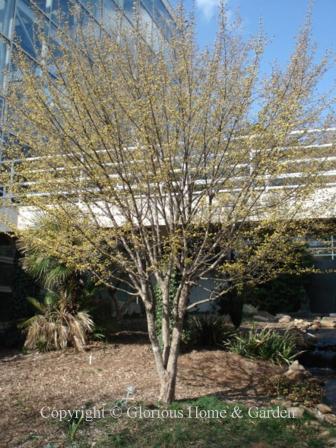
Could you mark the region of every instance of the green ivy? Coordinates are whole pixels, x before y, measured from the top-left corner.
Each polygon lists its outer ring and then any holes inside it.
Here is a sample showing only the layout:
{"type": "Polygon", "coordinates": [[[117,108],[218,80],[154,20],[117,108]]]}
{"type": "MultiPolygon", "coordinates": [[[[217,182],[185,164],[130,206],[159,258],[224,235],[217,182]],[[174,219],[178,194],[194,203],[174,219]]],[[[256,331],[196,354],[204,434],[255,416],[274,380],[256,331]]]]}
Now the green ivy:
{"type": "MultiPolygon", "coordinates": [[[[158,284],[154,284],[153,291],[155,299],[155,319],[156,333],[159,339],[161,347],[161,349],[163,345],[162,336],[162,325],[163,309],[162,292],[158,284]]],[[[179,284],[177,271],[172,276],[169,287],[169,330],[172,331],[174,323],[173,318],[173,303],[179,284]]]]}

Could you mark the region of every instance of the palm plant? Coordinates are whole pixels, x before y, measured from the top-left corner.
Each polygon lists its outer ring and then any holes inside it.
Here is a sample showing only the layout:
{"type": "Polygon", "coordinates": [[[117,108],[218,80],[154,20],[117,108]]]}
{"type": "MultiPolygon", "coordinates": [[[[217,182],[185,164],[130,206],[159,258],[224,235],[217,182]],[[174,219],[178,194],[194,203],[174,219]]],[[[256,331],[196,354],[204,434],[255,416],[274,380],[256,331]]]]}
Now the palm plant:
{"type": "Polygon", "coordinates": [[[66,295],[59,295],[50,291],[45,294],[45,295],[42,303],[35,298],[29,297],[28,299],[37,311],[36,315],[25,321],[19,326],[28,332],[24,346],[28,349],[37,349],[44,351],[63,349],[70,345],[74,346],[77,350],[82,351],[86,343],[86,335],[93,330],[94,324],[88,313],[84,311],[73,313],[68,310],[67,305],[68,299],[66,295]]]}
{"type": "Polygon", "coordinates": [[[22,268],[38,281],[43,289],[43,297],[42,301],[32,297],[27,299],[38,313],[19,325],[26,333],[25,348],[30,349],[37,349],[45,351],[64,348],[71,344],[78,350],[82,350],[86,344],[87,333],[93,332],[94,324],[88,313],[79,309],[82,301],[87,301],[87,296],[94,294],[94,284],[83,274],[74,268],[61,262],[56,258],[43,252],[38,248],[21,241],[20,247],[23,254],[22,268]]]}
{"type": "Polygon", "coordinates": [[[78,271],[62,263],[54,257],[48,255],[43,253],[37,248],[20,245],[25,256],[22,258],[22,268],[40,283],[45,290],[63,292],[67,297],[67,304],[68,308],[74,309],[78,308],[78,300],[82,289],[85,287],[84,280],[78,271]]]}

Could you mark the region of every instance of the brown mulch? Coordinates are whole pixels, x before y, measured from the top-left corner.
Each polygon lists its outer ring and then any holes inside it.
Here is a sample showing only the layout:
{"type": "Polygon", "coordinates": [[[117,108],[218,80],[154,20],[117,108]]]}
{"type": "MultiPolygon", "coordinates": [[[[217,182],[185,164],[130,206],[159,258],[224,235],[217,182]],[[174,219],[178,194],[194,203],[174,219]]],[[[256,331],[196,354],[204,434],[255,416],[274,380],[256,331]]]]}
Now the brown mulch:
{"type": "MultiPolygon", "coordinates": [[[[17,447],[46,446],[33,441],[34,434],[45,435],[44,444],[52,435],[53,431],[60,431],[59,426],[47,424],[40,416],[41,407],[47,406],[57,409],[78,409],[82,406],[102,406],[124,397],[127,386],[131,385],[136,388],[135,400],[149,403],[157,401],[158,383],[149,344],[95,344],[86,352],[78,353],[71,349],[60,352],[6,355],[0,359],[0,388],[1,406],[0,429],[0,447],[17,447]]],[[[183,399],[216,394],[227,400],[256,402],[263,399],[263,388],[264,378],[279,372],[279,368],[264,362],[244,359],[238,355],[222,351],[195,351],[180,356],[177,390],[177,399],[183,399]]]]}

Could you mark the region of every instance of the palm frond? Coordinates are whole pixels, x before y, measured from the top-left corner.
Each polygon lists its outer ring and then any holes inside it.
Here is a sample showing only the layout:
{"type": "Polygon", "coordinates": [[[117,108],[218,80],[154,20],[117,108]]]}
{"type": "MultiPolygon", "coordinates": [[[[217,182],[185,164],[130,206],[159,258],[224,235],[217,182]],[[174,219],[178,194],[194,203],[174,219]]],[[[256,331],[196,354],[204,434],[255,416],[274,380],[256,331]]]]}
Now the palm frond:
{"type": "Polygon", "coordinates": [[[63,349],[70,345],[74,346],[78,351],[82,351],[86,344],[87,334],[93,331],[93,322],[90,316],[85,312],[81,312],[73,314],[61,308],[52,309],[48,309],[44,314],[37,315],[25,322],[23,327],[27,333],[25,347],[29,349],[37,349],[43,351],[56,350],[63,349]]]}
{"type": "Polygon", "coordinates": [[[33,297],[27,297],[27,300],[38,312],[42,314],[46,311],[46,307],[45,304],[41,303],[40,301],[33,297]]]}

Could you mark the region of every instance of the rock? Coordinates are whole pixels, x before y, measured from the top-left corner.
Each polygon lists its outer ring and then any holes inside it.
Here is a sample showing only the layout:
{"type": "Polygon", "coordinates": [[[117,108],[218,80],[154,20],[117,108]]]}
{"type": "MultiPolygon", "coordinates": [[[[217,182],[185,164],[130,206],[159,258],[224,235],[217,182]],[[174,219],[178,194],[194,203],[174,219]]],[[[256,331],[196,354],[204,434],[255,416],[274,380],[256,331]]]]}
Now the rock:
{"type": "Polygon", "coordinates": [[[288,408],[289,408],[293,407],[293,403],[289,400],[287,400],[282,402],[281,401],[281,406],[287,409],[288,408]]]}
{"type": "Polygon", "coordinates": [[[320,320],[316,320],[316,318],[312,323],[312,325],[317,326],[320,328],[321,326],[322,325],[320,320]]]}
{"type": "Polygon", "coordinates": [[[320,421],[313,420],[311,423],[313,426],[319,426],[321,421],[318,417],[317,415],[319,412],[318,410],[314,408],[315,409],[305,406],[303,406],[304,409],[306,413],[318,420],[320,421]],[[315,422],[315,423],[312,422],[316,421],[315,422]]]}
{"type": "Polygon", "coordinates": [[[332,318],[327,317],[323,317],[321,321],[321,326],[324,328],[336,328],[336,321],[332,318]]]}
{"type": "Polygon", "coordinates": [[[329,447],[330,446],[336,446],[336,438],[330,438],[332,439],[328,439],[327,443],[329,447]]]}
{"type": "Polygon", "coordinates": [[[322,427],[321,430],[320,437],[322,438],[329,437],[330,435],[330,431],[326,430],[325,431],[322,427]]]}
{"type": "Polygon", "coordinates": [[[307,330],[310,326],[311,325],[310,322],[307,321],[302,319],[294,319],[293,324],[295,327],[301,330],[307,330]]]}
{"type": "Polygon", "coordinates": [[[243,307],[243,315],[249,316],[253,316],[253,315],[258,313],[258,308],[257,308],[250,304],[244,304],[243,307]]]}
{"type": "Polygon", "coordinates": [[[299,325],[305,322],[303,319],[299,319],[295,318],[294,321],[295,324],[299,325]]]}
{"type": "Polygon", "coordinates": [[[287,315],[284,315],[278,319],[278,322],[282,324],[288,323],[291,322],[292,319],[291,316],[287,315]]]}
{"type": "Polygon", "coordinates": [[[313,323],[309,328],[310,330],[314,330],[316,331],[320,329],[321,328],[321,324],[320,323],[316,324],[318,323],[313,323]]]}
{"type": "Polygon", "coordinates": [[[290,365],[288,369],[284,374],[288,379],[295,381],[299,379],[301,379],[307,376],[309,374],[308,373],[304,367],[296,360],[290,365]]]}
{"type": "Polygon", "coordinates": [[[308,423],[308,427],[309,426],[316,428],[320,427],[320,422],[316,421],[317,420],[313,420],[306,423],[308,423]]]}
{"type": "Polygon", "coordinates": [[[323,414],[318,410],[316,408],[315,413],[315,418],[321,422],[325,422],[325,419],[326,415],[329,415],[327,414],[323,414]]]}
{"type": "Polygon", "coordinates": [[[304,414],[304,409],[300,407],[289,407],[291,408],[287,408],[288,415],[292,417],[293,418],[302,418],[304,414]]]}
{"type": "Polygon", "coordinates": [[[321,403],[316,406],[316,408],[323,414],[328,414],[332,413],[332,410],[328,405],[321,403]]]}
{"type": "Polygon", "coordinates": [[[336,426],[336,415],[332,414],[325,414],[324,416],[324,420],[328,423],[333,425],[336,426]]]}
{"type": "Polygon", "coordinates": [[[253,317],[253,318],[255,321],[266,322],[276,322],[277,320],[274,315],[271,314],[265,311],[258,311],[253,317]]]}

